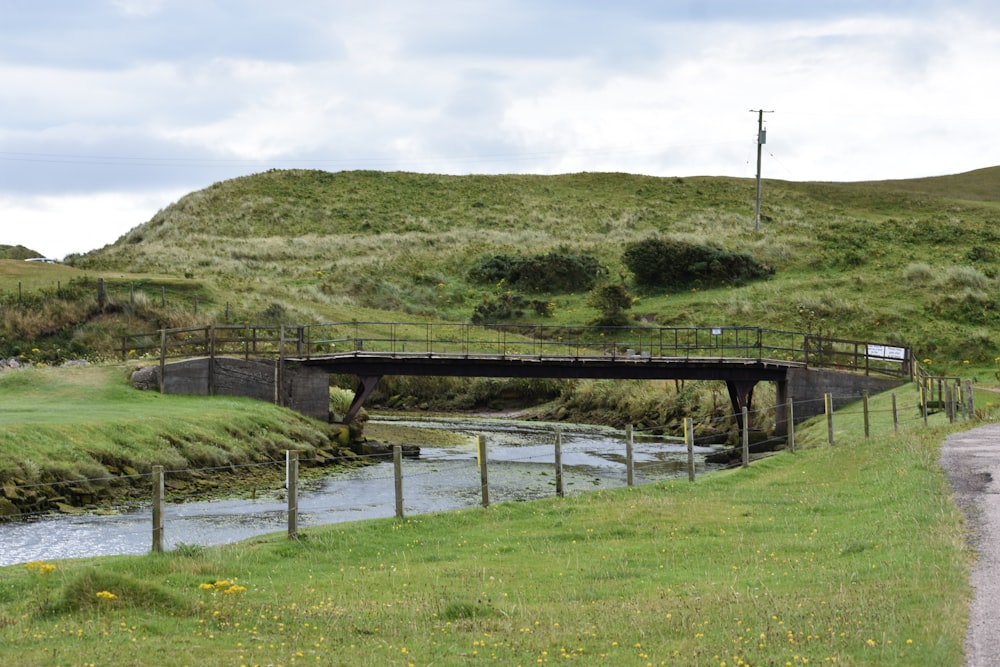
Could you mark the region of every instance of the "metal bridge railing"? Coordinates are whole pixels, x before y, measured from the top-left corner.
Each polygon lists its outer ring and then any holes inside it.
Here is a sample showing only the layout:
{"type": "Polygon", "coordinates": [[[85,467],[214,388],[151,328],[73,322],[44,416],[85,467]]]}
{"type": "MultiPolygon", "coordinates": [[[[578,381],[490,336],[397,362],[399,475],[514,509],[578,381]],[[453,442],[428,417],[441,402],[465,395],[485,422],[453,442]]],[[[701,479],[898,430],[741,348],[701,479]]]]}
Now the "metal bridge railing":
{"type": "Polygon", "coordinates": [[[648,358],[775,360],[800,363],[813,368],[834,368],[867,374],[912,377],[915,368],[909,348],[802,333],[744,326],[722,327],[668,327],[634,326],[610,327],[496,324],[353,321],[305,325],[214,325],[202,327],[166,329],[124,336],[122,344],[122,358],[156,356],[161,364],[170,359],[204,356],[281,357],[307,358],[332,354],[449,355],[470,356],[560,358],[607,358],[633,360],[648,358]]]}

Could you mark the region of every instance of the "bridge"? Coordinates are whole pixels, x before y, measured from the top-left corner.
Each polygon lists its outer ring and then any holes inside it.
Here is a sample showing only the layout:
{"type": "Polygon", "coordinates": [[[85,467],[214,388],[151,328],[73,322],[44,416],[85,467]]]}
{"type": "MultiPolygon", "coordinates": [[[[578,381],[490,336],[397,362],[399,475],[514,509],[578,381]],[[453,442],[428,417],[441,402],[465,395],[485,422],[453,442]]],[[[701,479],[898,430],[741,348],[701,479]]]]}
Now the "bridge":
{"type": "Polygon", "coordinates": [[[651,380],[712,380],[725,382],[740,429],[742,409],[751,407],[754,386],[763,381],[776,385],[776,432],[787,432],[786,401],[804,404],[793,415],[798,422],[823,411],[814,400],[832,392],[840,401],[893,387],[912,379],[915,367],[910,348],[755,327],[564,327],[540,325],[475,325],[457,323],[349,322],[315,325],[224,325],[171,329],[125,336],[122,347],[123,358],[159,358],[159,389],[166,393],[242,395],[272,401],[323,420],[329,419],[329,375],[351,375],[357,378],[356,396],[341,422],[351,422],[384,375],[475,377],[584,378],[651,380]]]}

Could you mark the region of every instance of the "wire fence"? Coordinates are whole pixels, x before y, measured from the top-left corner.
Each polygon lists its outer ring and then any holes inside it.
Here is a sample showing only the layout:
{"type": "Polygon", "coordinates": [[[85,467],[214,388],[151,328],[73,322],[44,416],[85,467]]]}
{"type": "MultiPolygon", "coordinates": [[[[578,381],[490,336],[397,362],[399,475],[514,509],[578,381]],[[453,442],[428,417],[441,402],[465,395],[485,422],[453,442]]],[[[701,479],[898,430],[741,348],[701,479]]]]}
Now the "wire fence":
{"type": "MultiPolygon", "coordinates": [[[[290,538],[298,537],[299,528],[356,519],[402,517],[428,512],[581,493],[591,490],[632,486],[686,475],[691,482],[707,472],[725,467],[744,466],[779,449],[796,451],[796,428],[786,434],[773,434],[777,405],[736,415],[725,415],[698,424],[697,433],[690,419],[683,420],[683,436],[664,436],[664,430],[677,430],[677,424],[645,425],[640,428],[626,427],[620,449],[595,453],[592,446],[564,438],[561,428],[553,428],[546,443],[492,448],[486,436],[478,436],[476,452],[460,448],[442,448],[432,457],[407,458],[399,445],[390,452],[366,456],[368,465],[356,467],[357,457],[311,458],[308,452],[288,451],[286,459],[197,469],[164,469],[161,465],[146,473],[24,484],[3,483],[3,494],[10,499],[46,492],[67,501],[100,487],[124,490],[141,507],[116,516],[94,516],[64,505],[70,525],[62,532],[48,522],[45,532],[72,545],[76,534],[90,530],[102,531],[101,543],[124,545],[119,552],[134,553],[234,541],[286,529],[290,538]],[[204,498],[189,482],[195,478],[262,472],[270,476],[255,495],[202,503],[193,502],[204,498]],[[728,431],[739,434],[740,442],[736,448],[712,446],[715,436],[703,433],[728,431]],[[299,478],[299,465],[324,466],[322,477],[299,478]],[[736,456],[713,465],[709,458],[720,452],[737,452],[736,456]],[[750,428],[733,428],[740,422],[750,428]]],[[[872,406],[867,396],[824,396],[827,444],[834,447],[846,431],[885,435],[942,422],[974,419],[970,384],[951,393],[951,406],[930,410],[927,391],[916,405],[899,405],[895,393],[872,406]],[[854,401],[834,412],[833,404],[854,401]]],[[[8,513],[0,527],[0,542],[5,543],[0,565],[49,557],[9,542],[10,527],[21,524],[27,532],[53,517],[51,509],[8,513]]],[[[790,417],[806,402],[785,405],[790,417]]],[[[96,554],[70,552],[62,557],[96,554]]],[[[29,540],[38,543],[37,531],[29,540]]]]}

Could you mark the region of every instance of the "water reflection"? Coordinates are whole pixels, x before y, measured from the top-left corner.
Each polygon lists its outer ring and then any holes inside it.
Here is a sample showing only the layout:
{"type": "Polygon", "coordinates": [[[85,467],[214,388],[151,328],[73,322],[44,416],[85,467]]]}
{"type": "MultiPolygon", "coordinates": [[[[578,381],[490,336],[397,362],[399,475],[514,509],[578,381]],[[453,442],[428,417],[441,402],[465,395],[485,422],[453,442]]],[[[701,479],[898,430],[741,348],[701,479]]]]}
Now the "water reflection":
{"type": "MultiPolygon", "coordinates": [[[[115,515],[59,515],[31,522],[0,525],[0,565],[86,556],[147,553],[152,541],[151,510],[146,506],[134,511],[115,515]]],[[[549,497],[555,494],[554,460],[555,424],[477,418],[402,420],[382,418],[396,424],[486,436],[491,503],[549,497]]],[[[166,505],[164,547],[171,550],[181,544],[212,545],[232,542],[286,529],[286,501],[280,488],[264,497],[166,505]]],[[[338,522],[393,516],[395,512],[394,475],[390,460],[366,467],[336,472],[299,490],[299,528],[338,522]]],[[[421,446],[420,458],[403,460],[404,512],[409,515],[474,506],[482,501],[475,446],[421,446]]],[[[564,487],[567,494],[626,485],[624,434],[606,427],[560,424],[564,487]]],[[[636,437],[633,453],[634,481],[638,484],[685,475],[687,456],[685,445],[660,439],[636,437]]],[[[703,461],[710,448],[696,448],[696,469],[699,475],[713,468],[703,461]]]]}

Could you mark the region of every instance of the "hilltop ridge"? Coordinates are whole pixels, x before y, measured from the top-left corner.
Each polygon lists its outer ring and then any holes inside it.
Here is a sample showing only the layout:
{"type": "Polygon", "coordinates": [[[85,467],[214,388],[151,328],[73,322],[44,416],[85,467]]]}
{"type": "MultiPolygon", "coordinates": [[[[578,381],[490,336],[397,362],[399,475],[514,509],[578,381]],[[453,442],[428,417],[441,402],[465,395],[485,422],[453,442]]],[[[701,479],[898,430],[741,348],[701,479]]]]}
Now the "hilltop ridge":
{"type": "MultiPolygon", "coordinates": [[[[992,360],[1000,350],[992,330],[1000,323],[998,291],[1000,226],[1000,166],[956,175],[894,181],[837,183],[764,180],[761,231],[753,230],[754,180],[723,177],[656,177],[616,173],[538,175],[461,176],[369,171],[274,170],[221,182],[185,196],[107,247],[66,260],[81,270],[174,275],[203,283],[213,294],[217,315],[226,304],[239,318],[267,312],[290,321],[427,318],[466,321],[479,301],[501,296],[496,285],[476,283],[469,270],[484,258],[555,253],[586,254],[602,264],[612,280],[624,280],[636,302],[630,313],[643,321],[675,326],[727,323],[824,332],[912,345],[924,353],[992,360]],[[777,271],[767,282],[675,293],[636,286],[621,259],[625,246],[658,235],[747,253],[777,271]]],[[[553,303],[545,323],[584,324],[594,318],[585,293],[537,294],[553,303]]]]}

